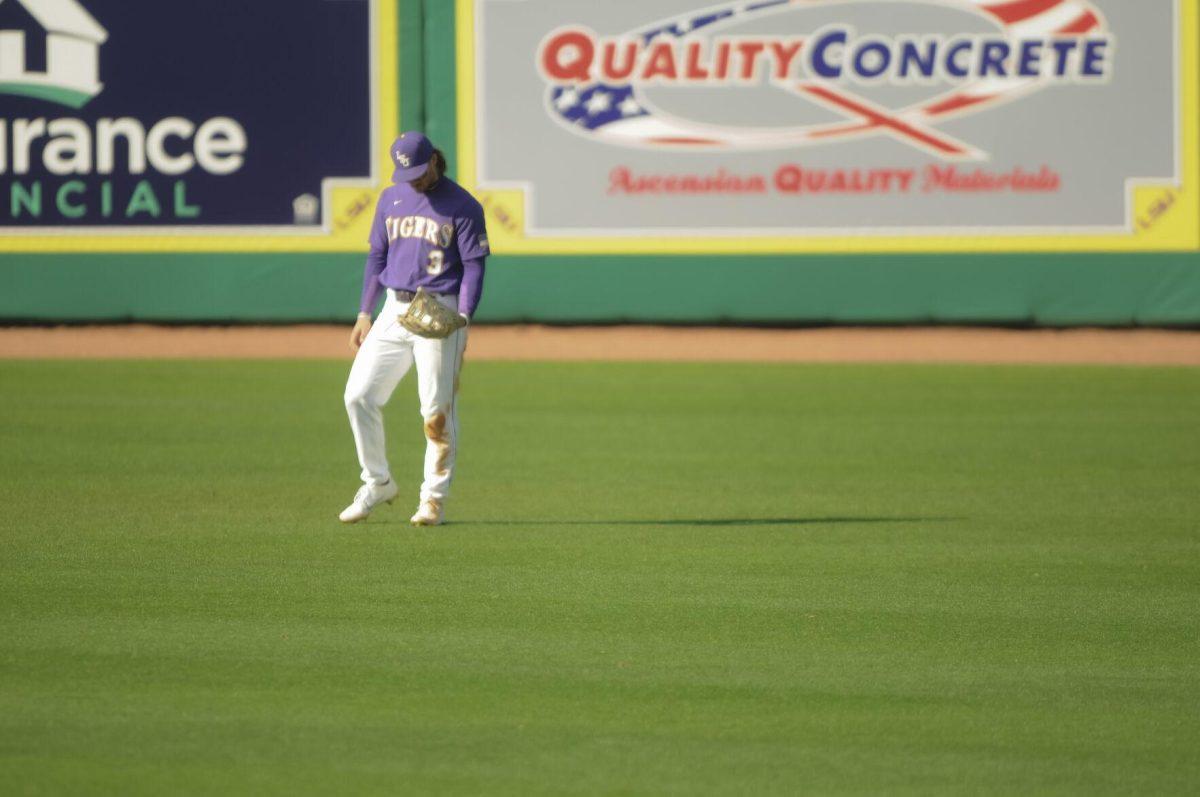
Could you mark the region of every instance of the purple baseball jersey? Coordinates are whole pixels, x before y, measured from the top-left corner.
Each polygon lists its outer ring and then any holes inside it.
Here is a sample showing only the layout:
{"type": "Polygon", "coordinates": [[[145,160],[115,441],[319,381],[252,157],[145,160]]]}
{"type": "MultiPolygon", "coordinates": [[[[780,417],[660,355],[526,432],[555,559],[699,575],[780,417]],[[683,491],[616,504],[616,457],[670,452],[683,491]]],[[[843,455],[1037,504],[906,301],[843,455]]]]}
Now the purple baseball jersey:
{"type": "Polygon", "coordinates": [[[482,291],[483,261],[490,253],[482,208],[478,201],[454,181],[443,176],[429,193],[416,192],[408,183],[395,183],[380,194],[369,239],[370,249],[365,268],[361,312],[372,312],[382,288],[413,291],[422,287],[432,293],[459,295],[459,311],[469,316],[474,312],[482,291]]]}

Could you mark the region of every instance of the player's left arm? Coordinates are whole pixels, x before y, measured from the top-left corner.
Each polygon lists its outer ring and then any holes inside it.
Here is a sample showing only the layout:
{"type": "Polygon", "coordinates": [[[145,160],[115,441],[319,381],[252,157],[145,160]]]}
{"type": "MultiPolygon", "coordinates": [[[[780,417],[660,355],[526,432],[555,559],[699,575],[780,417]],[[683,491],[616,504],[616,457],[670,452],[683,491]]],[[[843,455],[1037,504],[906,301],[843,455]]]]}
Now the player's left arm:
{"type": "Polygon", "coordinates": [[[457,240],[463,271],[463,275],[459,293],[459,312],[467,321],[472,317],[482,298],[486,256],[491,255],[482,208],[476,204],[460,217],[456,225],[457,240]]]}

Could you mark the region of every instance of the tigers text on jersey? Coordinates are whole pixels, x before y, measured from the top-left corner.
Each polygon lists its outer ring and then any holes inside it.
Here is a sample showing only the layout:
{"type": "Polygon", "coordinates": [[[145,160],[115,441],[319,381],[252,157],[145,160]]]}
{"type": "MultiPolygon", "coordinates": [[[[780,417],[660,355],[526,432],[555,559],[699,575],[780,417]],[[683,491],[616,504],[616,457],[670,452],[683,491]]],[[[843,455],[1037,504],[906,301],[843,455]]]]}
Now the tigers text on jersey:
{"type": "Polygon", "coordinates": [[[386,221],[386,226],[389,245],[399,238],[423,238],[435,246],[446,248],[453,242],[455,229],[454,224],[444,224],[439,227],[437,220],[421,216],[407,216],[401,217],[387,216],[386,221]]]}
{"type": "Polygon", "coordinates": [[[482,207],[466,190],[447,177],[442,177],[430,192],[425,194],[415,191],[407,182],[392,185],[381,193],[369,239],[372,257],[385,260],[378,280],[384,287],[413,291],[421,287],[433,293],[458,294],[463,276],[462,261],[486,257],[489,253],[482,207]]]}

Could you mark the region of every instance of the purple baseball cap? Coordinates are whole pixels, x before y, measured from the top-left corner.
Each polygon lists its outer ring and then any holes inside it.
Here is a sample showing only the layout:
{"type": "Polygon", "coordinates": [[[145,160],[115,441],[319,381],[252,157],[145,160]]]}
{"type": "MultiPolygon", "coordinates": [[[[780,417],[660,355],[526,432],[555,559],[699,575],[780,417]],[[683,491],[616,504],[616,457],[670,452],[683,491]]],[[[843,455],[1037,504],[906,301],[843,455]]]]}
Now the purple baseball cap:
{"type": "Polygon", "coordinates": [[[419,132],[412,131],[401,134],[392,145],[391,156],[396,168],[391,179],[396,183],[408,182],[423,176],[433,155],[434,147],[427,137],[419,132]]]}

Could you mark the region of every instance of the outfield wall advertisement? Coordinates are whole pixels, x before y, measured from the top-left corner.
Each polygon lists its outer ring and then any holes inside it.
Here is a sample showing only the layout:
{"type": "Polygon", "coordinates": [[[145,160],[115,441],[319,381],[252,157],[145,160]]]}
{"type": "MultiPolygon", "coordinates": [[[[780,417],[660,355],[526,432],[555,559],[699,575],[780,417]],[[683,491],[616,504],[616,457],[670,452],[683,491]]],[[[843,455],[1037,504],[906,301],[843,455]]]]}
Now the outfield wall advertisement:
{"type": "Polygon", "coordinates": [[[1200,248],[1197,226],[1197,46],[1195,4],[1170,0],[740,0],[709,5],[691,0],[596,3],[589,0],[458,0],[459,143],[464,174],[491,210],[497,252],[766,252],[871,251],[1184,250],[1200,248]]]}
{"type": "Polygon", "coordinates": [[[477,193],[486,209],[493,253],[478,321],[581,323],[946,323],[1200,325],[1200,0],[279,0],[210,4],[120,0],[0,0],[0,321],[347,322],[356,314],[371,211],[391,172],[386,145],[399,130],[424,129],[448,154],[451,176],[477,193]]]}
{"type": "Polygon", "coordinates": [[[366,215],[385,176],[386,138],[394,132],[396,93],[395,0],[292,0],[286,3],[164,3],[159,0],[0,0],[0,237],[5,249],[21,251],[103,251],[358,248],[365,235],[366,215]]]}

